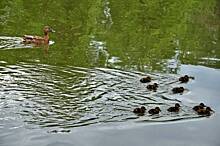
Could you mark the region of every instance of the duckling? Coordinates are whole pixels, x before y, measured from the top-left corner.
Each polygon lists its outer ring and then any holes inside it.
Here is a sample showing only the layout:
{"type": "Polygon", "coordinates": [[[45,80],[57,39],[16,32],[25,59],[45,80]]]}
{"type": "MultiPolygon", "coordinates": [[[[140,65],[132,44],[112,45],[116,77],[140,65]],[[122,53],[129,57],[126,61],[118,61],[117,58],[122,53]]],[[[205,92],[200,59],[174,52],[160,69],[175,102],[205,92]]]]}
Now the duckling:
{"type": "Polygon", "coordinates": [[[37,36],[25,35],[24,35],[23,39],[23,43],[28,44],[32,44],[30,43],[37,44],[48,44],[49,42],[49,32],[55,32],[53,29],[48,26],[45,26],[43,30],[44,32],[44,37],[37,36]]]}
{"type": "Polygon", "coordinates": [[[193,110],[196,111],[201,110],[199,109],[204,109],[205,108],[205,104],[204,103],[200,103],[199,105],[193,107],[193,110]]]}
{"type": "Polygon", "coordinates": [[[148,85],[147,86],[146,88],[149,90],[151,90],[156,91],[158,87],[158,84],[156,83],[148,85]]]}
{"type": "Polygon", "coordinates": [[[197,110],[197,114],[199,115],[210,116],[212,111],[213,113],[214,111],[209,107],[208,107],[201,109],[197,110]]]}
{"type": "Polygon", "coordinates": [[[184,76],[179,78],[179,81],[182,83],[186,83],[190,80],[188,79],[193,79],[195,78],[187,75],[184,76]]]}
{"type": "Polygon", "coordinates": [[[174,94],[179,93],[183,93],[185,89],[182,87],[176,87],[172,89],[172,90],[174,94]]]}
{"type": "Polygon", "coordinates": [[[155,109],[151,109],[147,112],[152,115],[157,114],[159,114],[160,110],[161,111],[159,107],[155,107],[155,109]]]}
{"type": "Polygon", "coordinates": [[[143,106],[139,107],[141,108],[135,108],[133,111],[134,113],[139,114],[144,114],[146,110],[147,109],[143,106]]]}
{"type": "Polygon", "coordinates": [[[149,76],[145,77],[144,77],[140,79],[141,84],[142,83],[146,83],[151,82],[151,77],[149,76]]]}
{"type": "Polygon", "coordinates": [[[167,111],[172,112],[179,112],[180,107],[179,103],[176,103],[174,107],[171,107],[167,109],[167,111]]]}

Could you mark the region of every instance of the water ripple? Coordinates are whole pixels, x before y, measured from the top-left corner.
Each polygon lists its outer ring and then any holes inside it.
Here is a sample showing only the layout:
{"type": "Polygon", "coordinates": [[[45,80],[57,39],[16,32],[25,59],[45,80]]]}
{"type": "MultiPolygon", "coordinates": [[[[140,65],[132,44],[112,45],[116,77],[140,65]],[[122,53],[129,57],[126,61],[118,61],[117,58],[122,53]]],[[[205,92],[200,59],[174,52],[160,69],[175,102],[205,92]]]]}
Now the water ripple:
{"type": "MultiPolygon", "coordinates": [[[[21,37],[12,37],[4,36],[0,36],[0,50],[16,49],[25,48],[32,48],[37,46],[33,44],[24,44],[23,42],[23,38],[21,37]]],[[[49,44],[50,45],[54,44],[54,41],[51,41],[50,39],[49,44]]]]}
{"type": "Polygon", "coordinates": [[[189,105],[183,105],[170,91],[173,87],[179,85],[177,76],[169,74],[155,74],[157,73],[147,74],[144,73],[103,68],[98,68],[90,69],[70,66],[66,67],[60,67],[40,64],[38,65],[33,65],[22,63],[15,65],[2,65],[0,68],[0,108],[2,111],[0,114],[0,118],[5,121],[16,118],[23,120],[27,123],[38,125],[42,127],[56,127],[65,128],[83,126],[98,123],[130,121],[159,122],[198,118],[199,116],[194,113],[189,105]],[[162,109],[162,113],[154,116],[146,115],[139,117],[132,112],[135,107],[141,106],[142,105],[146,106],[149,109],[158,106],[162,109]],[[146,89],[146,85],[139,82],[140,78],[144,75],[148,75],[152,77],[154,82],[158,83],[159,85],[157,92],[149,91],[146,89]],[[182,110],[177,114],[169,114],[166,110],[169,106],[178,101],[182,106],[182,110]]]}

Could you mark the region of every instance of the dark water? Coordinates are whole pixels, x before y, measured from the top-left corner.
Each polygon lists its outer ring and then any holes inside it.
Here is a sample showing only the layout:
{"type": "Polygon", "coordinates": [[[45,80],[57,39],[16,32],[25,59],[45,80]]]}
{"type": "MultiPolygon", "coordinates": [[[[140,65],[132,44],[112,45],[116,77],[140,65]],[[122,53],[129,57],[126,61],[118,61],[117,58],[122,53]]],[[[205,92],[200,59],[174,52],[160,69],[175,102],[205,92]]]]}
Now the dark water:
{"type": "MultiPolygon", "coordinates": [[[[2,0],[0,4],[0,145],[72,145],[71,137],[75,135],[75,141],[77,138],[77,145],[103,145],[102,139],[108,139],[115,129],[120,129],[115,135],[116,142],[126,145],[135,145],[131,142],[125,143],[123,139],[119,139],[121,134],[133,137],[134,141],[140,141],[139,145],[143,145],[145,141],[143,135],[150,136],[152,132],[145,131],[154,131],[155,138],[150,138],[152,146],[159,144],[152,142],[159,137],[159,141],[164,142],[165,133],[171,128],[170,139],[180,128],[183,139],[177,136],[175,141],[170,141],[167,145],[180,144],[187,139],[187,135],[195,135],[202,128],[209,132],[212,138],[203,138],[203,133],[198,135],[194,138],[202,141],[187,141],[192,144],[216,145],[220,143],[215,136],[219,134],[219,117],[220,105],[219,101],[220,63],[220,37],[219,33],[220,15],[220,4],[218,0],[203,1],[189,0],[184,2],[178,1],[149,1],[145,0],[133,1],[129,0],[113,1],[109,0],[73,1],[62,1],[2,0]],[[42,35],[42,28],[47,24],[57,31],[50,35],[51,40],[49,45],[44,46],[26,45],[22,43],[22,35],[27,34],[42,35]],[[204,102],[215,110],[214,114],[207,118],[199,116],[192,111],[192,107],[200,102],[204,102]],[[147,114],[140,116],[133,114],[133,108],[143,105],[148,109],[158,106],[162,109],[161,114],[152,116],[147,114]],[[159,83],[157,93],[146,89],[147,84],[143,84],[138,80],[147,74],[153,78],[152,83],[159,83]],[[165,109],[177,102],[181,105],[181,112],[174,114],[168,113],[165,109]],[[195,77],[195,80],[191,80],[186,84],[180,84],[177,79],[185,73],[195,77]],[[187,90],[182,94],[172,94],[171,89],[177,86],[184,86],[187,90]],[[56,134],[67,134],[62,137],[69,143],[57,142],[56,134]],[[98,143],[92,140],[95,135],[100,138],[98,143]],[[155,133],[154,127],[158,127],[161,133],[155,133]],[[102,137],[97,129],[101,129],[102,137]],[[206,129],[212,128],[212,132],[206,129]],[[88,139],[87,143],[83,138],[88,139]]],[[[116,144],[107,140],[107,145],[116,144]]]]}

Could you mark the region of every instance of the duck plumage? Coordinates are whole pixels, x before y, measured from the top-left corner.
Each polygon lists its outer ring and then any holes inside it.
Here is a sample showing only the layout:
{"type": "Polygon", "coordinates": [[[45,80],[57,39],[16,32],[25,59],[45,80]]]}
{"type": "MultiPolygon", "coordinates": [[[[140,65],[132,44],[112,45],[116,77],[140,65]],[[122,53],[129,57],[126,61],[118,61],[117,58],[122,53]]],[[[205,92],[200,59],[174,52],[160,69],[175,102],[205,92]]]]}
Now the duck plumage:
{"type": "Polygon", "coordinates": [[[161,111],[159,107],[155,107],[154,109],[150,109],[148,112],[149,114],[154,115],[155,114],[159,114],[160,110],[161,111]]]}
{"type": "Polygon", "coordinates": [[[177,102],[174,107],[171,107],[167,109],[167,111],[172,112],[179,112],[180,106],[177,102]]]}
{"type": "Polygon", "coordinates": [[[28,44],[32,43],[35,44],[48,44],[49,42],[49,33],[51,32],[55,32],[53,29],[48,26],[45,26],[43,30],[44,32],[44,36],[42,37],[38,36],[24,35],[23,39],[23,43],[28,44]]]}

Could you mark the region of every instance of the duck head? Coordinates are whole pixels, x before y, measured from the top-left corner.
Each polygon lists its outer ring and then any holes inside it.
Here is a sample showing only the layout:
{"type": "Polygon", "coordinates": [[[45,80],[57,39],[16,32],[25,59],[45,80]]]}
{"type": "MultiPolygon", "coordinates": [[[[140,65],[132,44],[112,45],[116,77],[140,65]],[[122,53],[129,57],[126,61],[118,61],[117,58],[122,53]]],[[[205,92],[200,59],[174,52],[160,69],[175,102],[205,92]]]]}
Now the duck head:
{"type": "Polygon", "coordinates": [[[203,103],[198,104],[202,107],[205,107],[205,104],[203,103]]]}
{"type": "Polygon", "coordinates": [[[176,102],[175,107],[179,108],[181,106],[179,105],[181,104],[177,103],[176,102]]]}
{"type": "Polygon", "coordinates": [[[145,111],[147,109],[143,106],[142,105],[140,109],[143,111],[145,111]]]}
{"type": "Polygon", "coordinates": [[[45,35],[46,35],[50,32],[55,32],[51,27],[47,26],[45,26],[43,30],[45,35]]]}
{"type": "Polygon", "coordinates": [[[155,109],[156,111],[160,111],[162,110],[158,107],[156,107],[155,109]]]}
{"type": "Polygon", "coordinates": [[[210,107],[206,107],[206,111],[210,112],[214,112],[210,107]]]}

